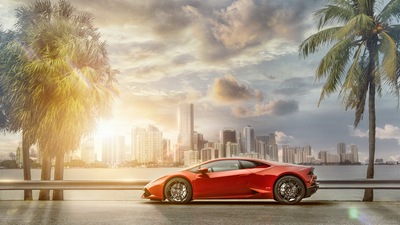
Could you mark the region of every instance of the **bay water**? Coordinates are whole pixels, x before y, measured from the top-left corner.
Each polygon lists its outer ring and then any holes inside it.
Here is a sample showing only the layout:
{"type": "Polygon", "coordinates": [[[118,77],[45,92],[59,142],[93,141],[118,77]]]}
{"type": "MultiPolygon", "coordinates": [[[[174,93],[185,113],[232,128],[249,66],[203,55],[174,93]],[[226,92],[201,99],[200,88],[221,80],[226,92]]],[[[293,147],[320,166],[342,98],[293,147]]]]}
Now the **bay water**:
{"type": "MultiPolygon", "coordinates": [[[[175,167],[170,167],[166,168],[94,168],[73,168],[65,169],[64,176],[64,180],[152,180],[161,176],[183,169],[175,167]]],[[[64,200],[139,200],[142,193],[140,190],[68,190],[64,192],[64,200]]],[[[350,165],[348,166],[315,166],[315,173],[319,180],[335,180],[358,179],[362,179],[366,177],[367,165],[350,165]]],[[[364,190],[333,189],[327,190],[321,189],[307,200],[336,200],[340,201],[344,200],[357,201],[362,200],[364,190]]],[[[400,165],[375,165],[375,179],[388,180],[400,180],[400,165]]],[[[400,190],[374,190],[374,201],[400,201],[400,190]]],[[[23,169],[0,169],[0,180],[23,180],[23,169]]],[[[17,190],[8,190],[6,191],[0,191],[0,200],[23,200],[23,191],[17,190]]],[[[31,169],[32,180],[40,180],[40,169],[31,169]]],[[[38,196],[38,191],[33,191],[35,200],[38,196]]]]}

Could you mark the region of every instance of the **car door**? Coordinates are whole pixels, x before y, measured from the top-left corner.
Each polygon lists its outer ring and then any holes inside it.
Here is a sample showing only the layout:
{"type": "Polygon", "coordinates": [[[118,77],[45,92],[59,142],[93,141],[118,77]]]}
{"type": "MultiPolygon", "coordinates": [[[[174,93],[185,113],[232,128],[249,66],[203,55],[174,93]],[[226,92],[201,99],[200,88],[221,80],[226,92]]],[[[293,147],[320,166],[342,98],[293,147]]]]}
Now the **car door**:
{"type": "Polygon", "coordinates": [[[221,160],[202,165],[201,168],[208,168],[208,173],[200,173],[196,174],[196,178],[193,182],[194,194],[196,198],[226,198],[249,194],[251,191],[247,188],[251,178],[251,172],[248,170],[240,169],[240,165],[238,160],[221,160]]]}

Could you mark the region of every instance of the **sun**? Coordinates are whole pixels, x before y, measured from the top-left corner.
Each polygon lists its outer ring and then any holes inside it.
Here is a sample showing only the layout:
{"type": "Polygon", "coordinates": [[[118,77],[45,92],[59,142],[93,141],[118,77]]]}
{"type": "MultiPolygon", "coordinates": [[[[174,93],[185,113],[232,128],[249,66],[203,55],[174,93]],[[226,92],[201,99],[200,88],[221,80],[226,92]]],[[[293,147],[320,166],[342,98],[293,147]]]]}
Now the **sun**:
{"type": "Polygon", "coordinates": [[[102,138],[114,136],[116,133],[116,129],[114,123],[113,123],[110,121],[100,121],[97,126],[95,130],[95,136],[99,138],[102,138]]]}

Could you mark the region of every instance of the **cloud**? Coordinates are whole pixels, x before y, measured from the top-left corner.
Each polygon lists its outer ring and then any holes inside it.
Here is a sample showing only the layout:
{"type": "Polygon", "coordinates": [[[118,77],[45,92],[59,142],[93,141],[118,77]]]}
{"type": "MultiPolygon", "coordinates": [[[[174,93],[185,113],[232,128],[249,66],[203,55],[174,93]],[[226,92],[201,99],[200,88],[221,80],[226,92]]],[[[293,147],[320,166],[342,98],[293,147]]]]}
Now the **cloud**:
{"type": "Polygon", "coordinates": [[[286,135],[285,133],[280,131],[276,131],[275,133],[275,137],[277,145],[295,145],[298,141],[292,136],[286,135]]]}
{"type": "Polygon", "coordinates": [[[274,101],[271,101],[267,104],[256,104],[254,108],[252,109],[248,107],[242,106],[232,107],[232,112],[234,116],[243,118],[250,117],[255,117],[267,115],[281,116],[285,116],[296,112],[299,110],[298,102],[297,102],[293,100],[286,101],[288,100],[276,100],[278,101],[272,100],[274,101]]]}
{"type": "Polygon", "coordinates": [[[239,0],[234,2],[225,9],[214,12],[214,16],[215,16],[211,22],[211,28],[216,39],[228,49],[238,49],[260,44],[265,40],[270,40],[276,38],[292,39],[299,30],[300,29],[297,25],[299,24],[298,20],[305,17],[304,11],[305,12],[303,4],[298,1],[292,1],[294,7],[288,7],[289,5],[285,3],[273,1],[264,1],[260,2],[244,0],[239,0]]]}
{"type": "Polygon", "coordinates": [[[16,152],[17,148],[22,140],[21,139],[21,133],[1,133],[0,136],[1,139],[0,144],[0,162],[2,158],[7,158],[10,152],[16,152]]]}
{"type": "Polygon", "coordinates": [[[400,155],[396,155],[394,156],[390,156],[390,159],[394,161],[400,162],[400,155]]]}
{"type": "Polygon", "coordinates": [[[250,87],[245,84],[241,84],[233,75],[227,75],[223,77],[215,79],[210,94],[214,102],[218,103],[231,105],[232,114],[236,117],[242,118],[257,117],[266,115],[283,116],[297,112],[299,109],[299,102],[292,100],[272,100],[266,104],[263,103],[264,97],[262,91],[250,87]],[[252,102],[256,103],[252,107],[252,102]]]}
{"type": "MultiPolygon", "coordinates": [[[[386,124],[383,128],[377,127],[376,128],[376,138],[381,139],[396,139],[400,146],[400,128],[389,124],[386,124]]],[[[352,127],[353,126],[349,126],[350,133],[352,136],[364,138],[369,136],[368,131],[369,130],[357,129],[353,130],[352,127]]]]}
{"type": "Polygon", "coordinates": [[[276,94],[287,96],[294,96],[305,95],[309,93],[313,87],[312,82],[313,77],[295,77],[293,78],[289,78],[283,81],[279,87],[275,90],[274,89],[273,93],[276,94]]]}
{"type": "Polygon", "coordinates": [[[231,75],[227,75],[221,78],[216,78],[213,85],[211,89],[211,95],[214,101],[225,104],[236,103],[241,103],[249,101],[255,101],[259,102],[263,100],[264,97],[262,92],[260,90],[254,89],[244,84],[240,84],[236,78],[231,75]]]}
{"type": "Polygon", "coordinates": [[[202,59],[208,62],[228,61],[245,52],[253,54],[259,54],[267,49],[270,52],[276,52],[266,46],[277,46],[275,42],[284,40],[289,41],[295,40],[299,41],[302,37],[301,33],[305,29],[303,20],[310,15],[311,9],[315,8],[310,6],[315,5],[315,1],[260,1],[236,0],[219,9],[213,8],[210,14],[210,9],[198,8],[193,5],[184,7],[184,11],[192,17],[194,27],[193,29],[194,35],[200,42],[202,53],[202,59]]]}
{"type": "Polygon", "coordinates": [[[111,2],[107,0],[87,1],[75,0],[71,2],[78,9],[84,11],[89,11],[96,17],[96,23],[103,27],[118,25],[119,26],[134,25],[142,27],[143,31],[149,31],[164,37],[177,36],[187,28],[191,23],[191,19],[183,12],[182,8],[186,5],[191,5],[194,1],[156,1],[158,0],[139,1],[115,0],[111,2]]]}

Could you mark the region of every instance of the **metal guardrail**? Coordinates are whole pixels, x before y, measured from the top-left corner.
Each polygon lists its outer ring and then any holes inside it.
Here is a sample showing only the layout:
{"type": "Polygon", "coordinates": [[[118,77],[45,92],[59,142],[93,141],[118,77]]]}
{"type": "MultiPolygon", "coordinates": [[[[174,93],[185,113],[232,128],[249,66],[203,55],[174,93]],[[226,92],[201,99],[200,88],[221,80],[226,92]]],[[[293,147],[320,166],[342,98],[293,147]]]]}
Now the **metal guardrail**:
{"type": "MultiPolygon", "coordinates": [[[[145,185],[151,181],[149,180],[78,180],[47,181],[35,180],[27,181],[21,180],[0,180],[0,190],[142,190],[145,185]]],[[[385,180],[363,179],[358,180],[319,180],[319,189],[400,189],[400,180],[385,180]]]]}
{"type": "Polygon", "coordinates": [[[319,189],[400,189],[400,180],[386,180],[364,179],[360,179],[358,180],[322,180],[318,181],[320,185],[319,189]]]}
{"type": "Polygon", "coordinates": [[[71,180],[49,181],[33,180],[29,181],[21,180],[22,181],[10,180],[0,180],[0,190],[142,190],[145,185],[151,181],[147,180],[85,180],[71,180]]]}

